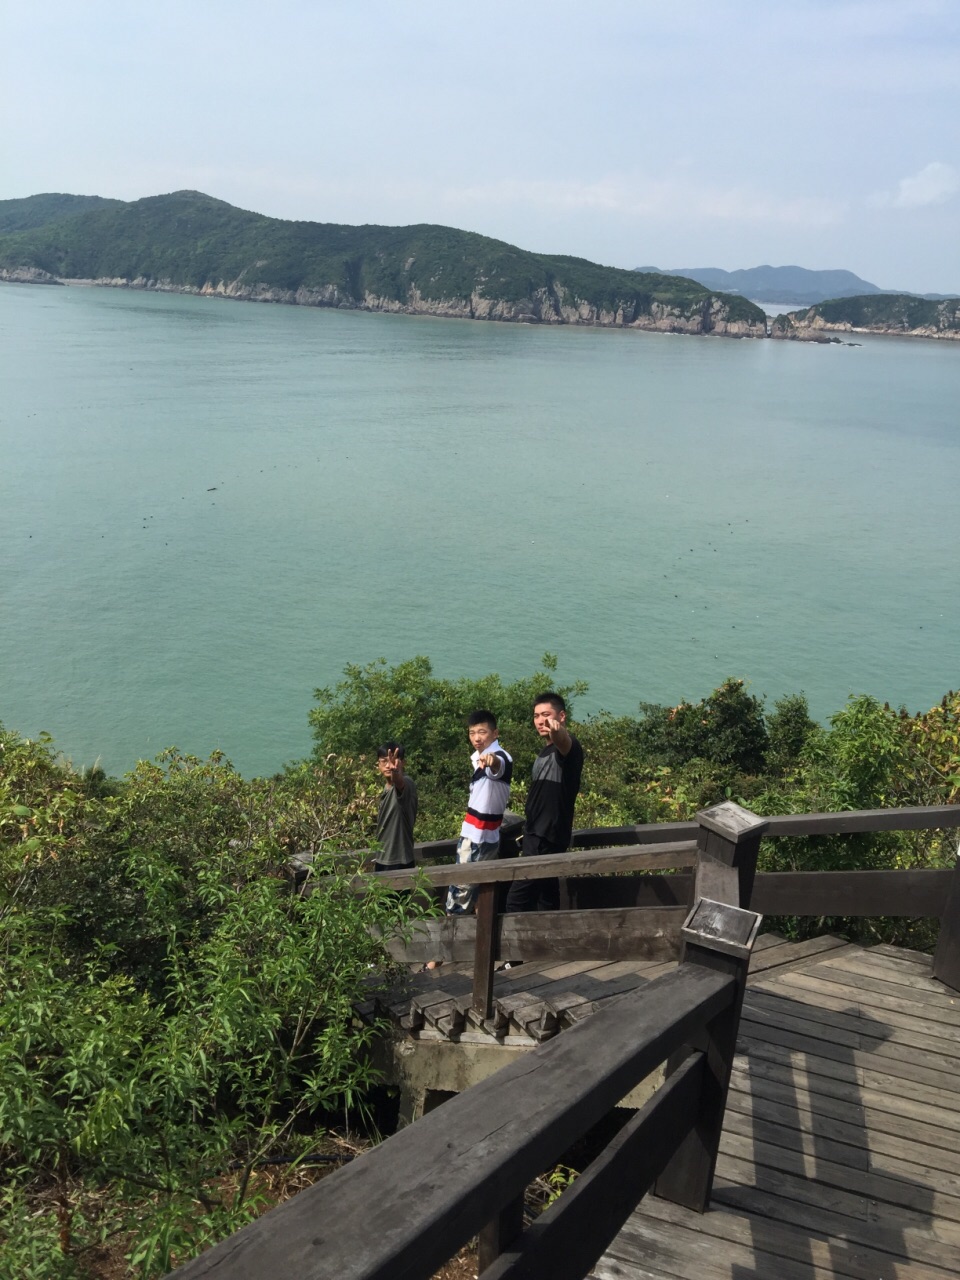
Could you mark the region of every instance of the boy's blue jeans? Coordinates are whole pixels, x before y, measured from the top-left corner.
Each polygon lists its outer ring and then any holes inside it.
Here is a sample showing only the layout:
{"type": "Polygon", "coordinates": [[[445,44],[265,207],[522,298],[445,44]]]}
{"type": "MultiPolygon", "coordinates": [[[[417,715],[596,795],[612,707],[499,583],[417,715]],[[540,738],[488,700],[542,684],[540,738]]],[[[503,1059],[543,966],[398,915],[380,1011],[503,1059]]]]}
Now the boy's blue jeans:
{"type": "MultiPolygon", "coordinates": [[[[458,840],[457,851],[457,863],[461,864],[496,859],[499,855],[499,840],[480,843],[471,842],[467,837],[462,837],[458,840]]],[[[446,914],[464,914],[474,912],[478,886],[474,885],[449,885],[446,903],[446,914]]]]}

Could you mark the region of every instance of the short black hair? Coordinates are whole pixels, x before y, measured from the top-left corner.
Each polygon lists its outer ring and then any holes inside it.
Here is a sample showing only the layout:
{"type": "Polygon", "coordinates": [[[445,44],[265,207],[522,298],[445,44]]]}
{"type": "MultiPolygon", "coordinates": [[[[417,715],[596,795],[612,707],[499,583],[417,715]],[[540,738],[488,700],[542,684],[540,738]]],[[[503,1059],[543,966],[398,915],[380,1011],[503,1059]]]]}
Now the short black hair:
{"type": "Polygon", "coordinates": [[[488,725],[495,730],[498,728],[497,719],[494,713],[487,709],[478,709],[469,714],[467,722],[469,727],[484,724],[488,725]]]}
{"type": "Polygon", "coordinates": [[[405,757],[405,747],[401,742],[394,740],[389,740],[377,748],[377,755],[378,759],[385,759],[391,751],[396,751],[399,759],[403,760],[405,757]]]}
{"type": "Polygon", "coordinates": [[[566,712],[567,708],[564,698],[558,693],[554,691],[547,691],[536,696],[533,701],[532,710],[544,703],[550,703],[556,712],[566,712]]]}

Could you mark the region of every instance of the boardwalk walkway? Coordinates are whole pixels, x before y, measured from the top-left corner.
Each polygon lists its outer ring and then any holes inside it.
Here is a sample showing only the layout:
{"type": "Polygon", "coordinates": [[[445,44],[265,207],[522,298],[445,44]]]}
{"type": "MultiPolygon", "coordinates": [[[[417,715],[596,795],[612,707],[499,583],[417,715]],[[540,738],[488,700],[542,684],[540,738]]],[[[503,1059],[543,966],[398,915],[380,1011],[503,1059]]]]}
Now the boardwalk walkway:
{"type": "Polygon", "coordinates": [[[759,940],[752,960],[710,1211],[700,1216],[648,1194],[592,1273],[599,1280],[823,1280],[836,1276],[868,1280],[936,1280],[960,1276],[960,997],[932,978],[930,956],[885,946],[863,949],[828,937],[793,945],[768,934],[759,940]]]}
{"type": "MultiPolygon", "coordinates": [[[[930,956],[885,946],[866,949],[827,936],[796,944],[769,933],[758,939],[752,960],[710,1212],[701,1216],[648,1194],[593,1272],[597,1280],[825,1280],[833,1276],[870,1280],[937,1280],[960,1277],[960,997],[932,978],[930,956]]],[[[397,1026],[415,1041],[531,1047],[673,967],[674,961],[582,961],[526,964],[496,975],[492,1017],[483,1023],[470,1015],[470,976],[465,966],[445,966],[434,973],[414,974],[388,1005],[397,1026]]]]}

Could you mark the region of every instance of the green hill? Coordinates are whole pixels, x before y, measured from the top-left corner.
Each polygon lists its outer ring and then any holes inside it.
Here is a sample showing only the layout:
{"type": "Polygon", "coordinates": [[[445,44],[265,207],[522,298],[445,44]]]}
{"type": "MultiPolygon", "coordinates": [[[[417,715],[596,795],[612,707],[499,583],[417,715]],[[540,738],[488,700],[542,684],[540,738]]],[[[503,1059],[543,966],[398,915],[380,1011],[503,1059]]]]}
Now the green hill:
{"type": "Polygon", "coordinates": [[[0,235],[7,233],[32,230],[62,219],[104,207],[119,207],[123,202],[95,196],[84,196],[56,193],[46,193],[24,198],[0,200],[0,235]]]}
{"type": "Polygon", "coordinates": [[[535,254],[481,235],[429,224],[404,227],[356,226],[279,220],[239,209],[201,193],[184,191],[129,203],[113,202],[50,220],[48,205],[37,205],[35,225],[0,235],[0,278],[11,280],[74,280],[304,304],[506,320],[627,326],[685,332],[764,336],[766,324],[761,309],[742,298],[720,295],[690,280],[604,267],[579,258],[535,254]]]}
{"type": "Polygon", "coordinates": [[[804,310],[776,317],[771,326],[771,337],[810,339],[828,333],[856,331],[954,339],[960,339],[960,297],[936,301],[903,294],[877,294],[824,301],[804,310]]]}

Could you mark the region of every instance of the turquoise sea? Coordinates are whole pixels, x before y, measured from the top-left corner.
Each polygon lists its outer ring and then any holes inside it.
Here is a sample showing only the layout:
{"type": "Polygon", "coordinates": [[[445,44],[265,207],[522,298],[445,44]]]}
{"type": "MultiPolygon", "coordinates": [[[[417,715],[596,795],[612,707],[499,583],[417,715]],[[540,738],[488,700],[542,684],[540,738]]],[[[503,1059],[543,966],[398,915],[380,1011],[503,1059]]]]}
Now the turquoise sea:
{"type": "Polygon", "coordinates": [[[271,771],[310,750],[307,716],[315,686],[335,683],[346,663],[429,654],[439,675],[529,674],[545,649],[560,655],[559,680],[589,679],[581,714],[701,696],[733,674],[770,699],[802,689],[820,718],[861,690],[917,711],[960,683],[960,344],[877,338],[841,347],[519,326],[323,311],[107,289],[0,286],[0,721],[31,736],[45,729],[78,765],[99,759],[114,774],[172,744],[202,755],[220,747],[244,773],[271,771]]]}

